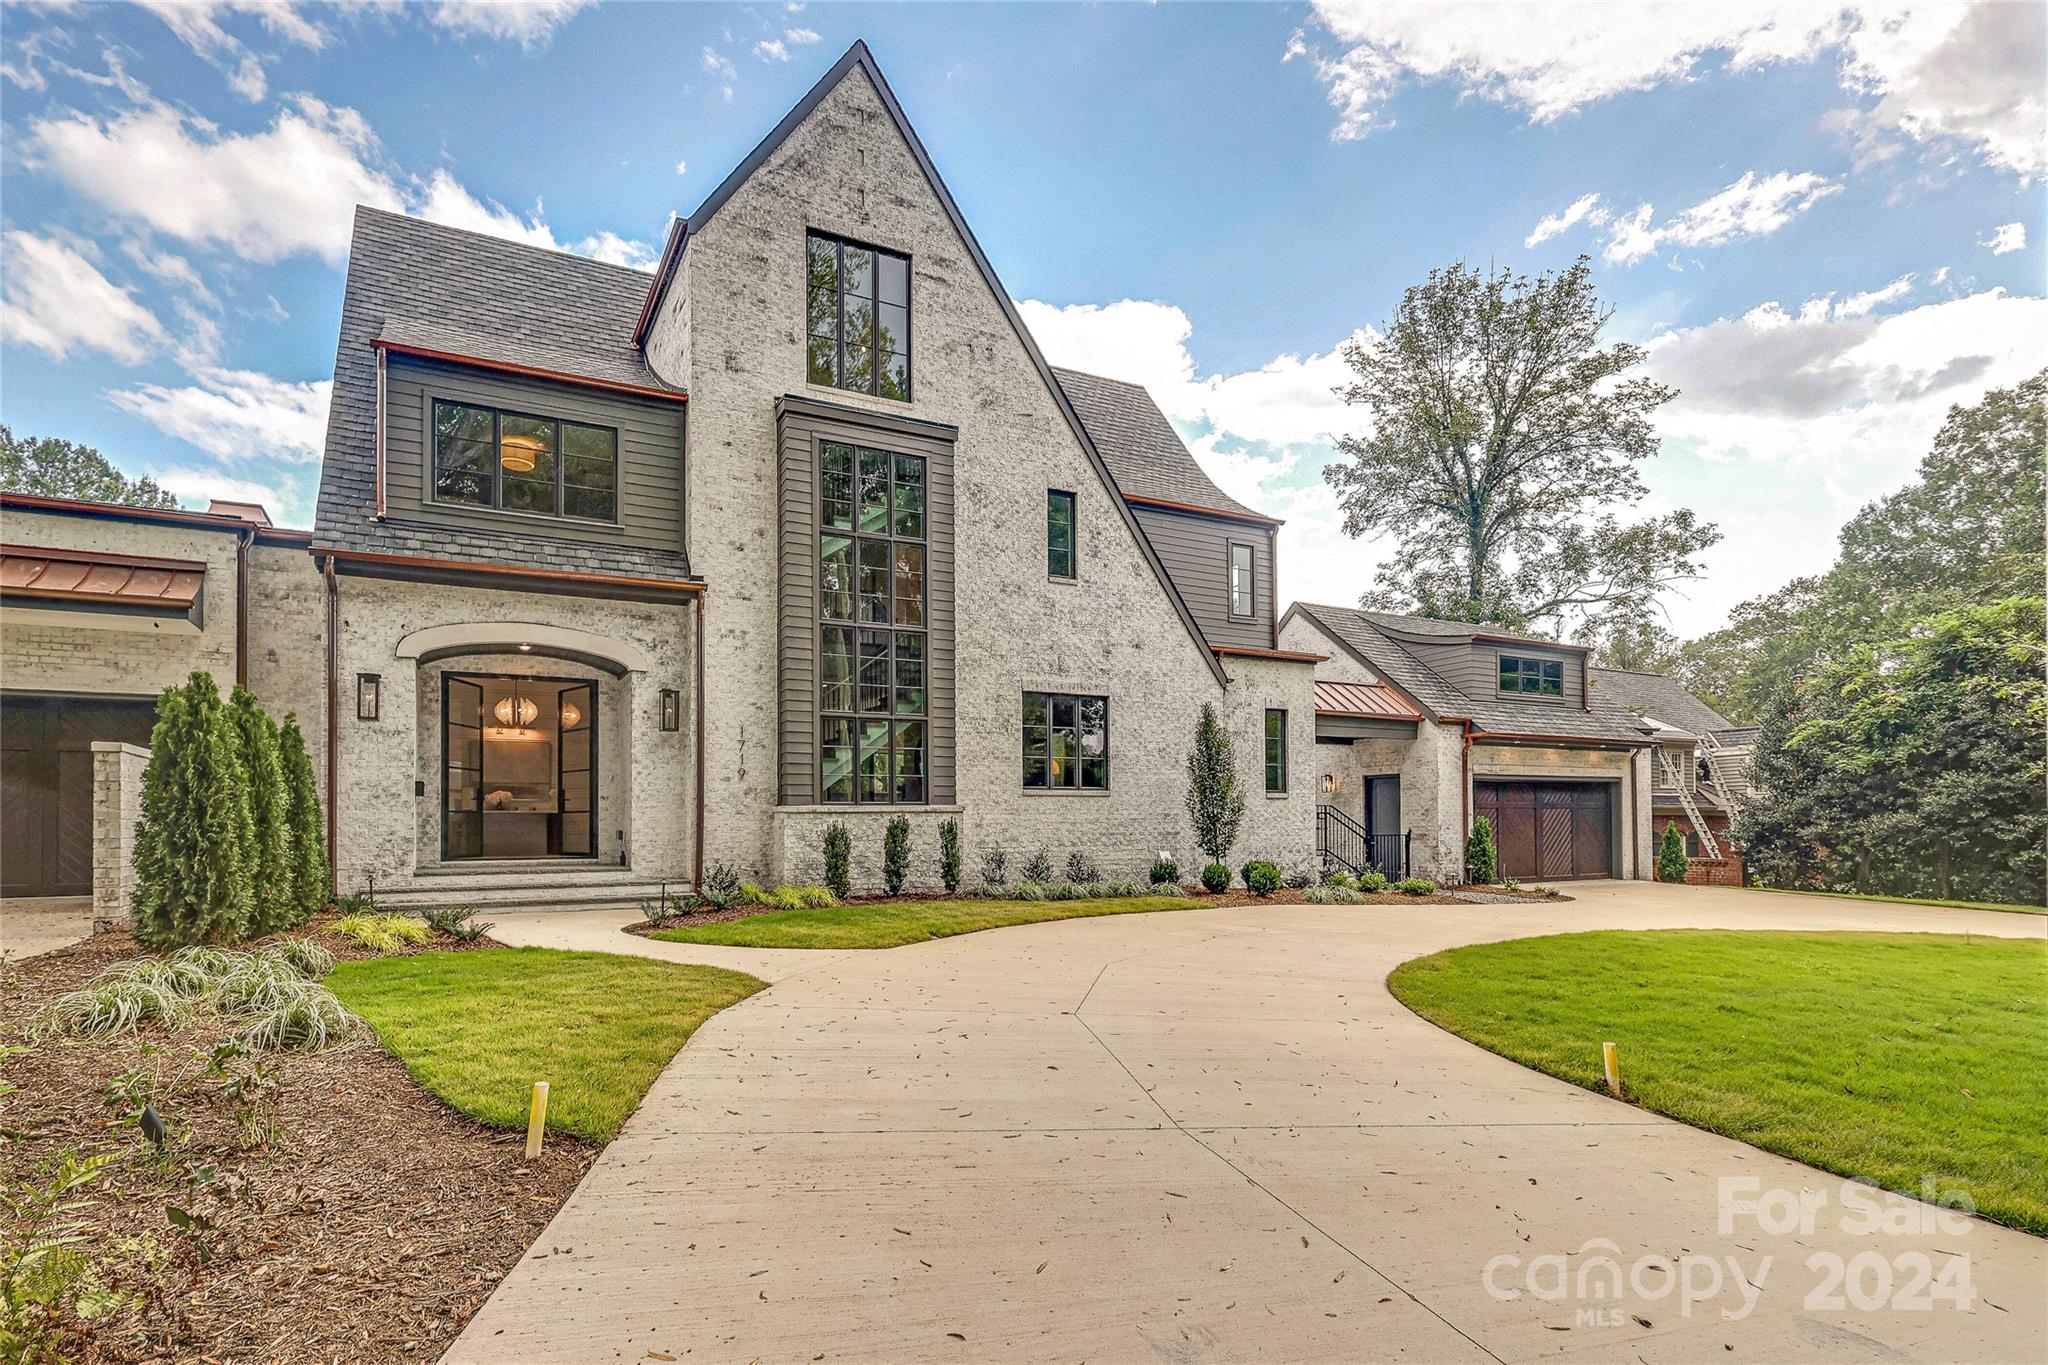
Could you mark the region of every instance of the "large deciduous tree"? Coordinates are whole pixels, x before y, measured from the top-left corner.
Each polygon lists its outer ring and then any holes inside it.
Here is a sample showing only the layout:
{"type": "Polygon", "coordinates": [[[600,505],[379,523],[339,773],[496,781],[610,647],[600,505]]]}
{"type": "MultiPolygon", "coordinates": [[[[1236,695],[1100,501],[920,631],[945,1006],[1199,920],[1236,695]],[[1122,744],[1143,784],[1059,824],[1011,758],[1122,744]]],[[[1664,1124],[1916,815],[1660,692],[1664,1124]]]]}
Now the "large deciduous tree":
{"type": "Polygon", "coordinates": [[[1449,265],[1408,290],[1380,337],[1348,344],[1344,354],[1356,377],[1337,393],[1372,417],[1369,433],[1339,439],[1345,458],[1325,467],[1351,537],[1391,533],[1397,544],[1366,603],[1439,617],[1561,631],[1573,623],[1645,616],[1665,587],[1699,574],[1698,555],[1720,538],[1717,530],[1684,510],[1625,524],[1615,513],[1646,493],[1637,467],[1659,449],[1650,416],[1676,392],[1634,371],[1646,357],[1641,347],[1600,337],[1612,311],[1598,302],[1584,257],[1567,270],[1535,277],[1449,265]]]}
{"type": "Polygon", "coordinates": [[[0,489],[10,492],[146,507],[177,508],[177,498],[146,477],[133,478],[124,475],[95,448],[55,437],[15,436],[10,427],[0,425],[0,489]]]}

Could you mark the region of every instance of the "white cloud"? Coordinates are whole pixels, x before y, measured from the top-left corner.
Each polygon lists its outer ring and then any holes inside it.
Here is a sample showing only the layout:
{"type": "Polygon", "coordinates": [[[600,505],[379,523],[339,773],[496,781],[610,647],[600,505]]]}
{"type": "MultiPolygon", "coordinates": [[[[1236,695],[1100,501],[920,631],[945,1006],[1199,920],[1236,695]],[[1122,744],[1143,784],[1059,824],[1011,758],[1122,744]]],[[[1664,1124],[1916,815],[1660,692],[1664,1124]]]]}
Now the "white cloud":
{"type": "Polygon", "coordinates": [[[431,24],[458,35],[516,41],[529,50],[545,44],[555,30],[596,0],[437,0],[424,10],[431,24]]]}
{"type": "Polygon", "coordinates": [[[1831,316],[1841,320],[1861,317],[1888,303],[1898,300],[1911,291],[1914,275],[1909,273],[1877,289],[1854,294],[1831,306],[1831,316]]]}
{"type": "Polygon", "coordinates": [[[805,45],[817,43],[821,40],[821,35],[813,30],[801,27],[785,29],[784,38],[790,45],[805,45]]]}
{"type": "Polygon", "coordinates": [[[560,243],[546,222],[539,201],[527,216],[472,193],[444,167],[421,179],[396,172],[367,121],[357,112],[300,95],[267,129],[247,134],[224,133],[212,125],[161,103],[143,105],[105,120],[80,112],[61,112],[31,123],[24,143],[27,160],[100,206],[192,246],[224,248],[254,262],[269,263],[303,252],[337,264],[346,255],[355,205],[365,204],[537,245],[630,263],[634,244],[608,231],[571,243],[560,243]]]}
{"type": "Polygon", "coordinates": [[[281,482],[262,482],[233,476],[209,469],[178,467],[151,474],[154,480],[188,507],[203,508],[213,499],[255,503],[264,507],[276,524],[291,525],[300,521],[296,488],[288,488],[281,482]]]}
{"type": "Polygon", "coordinates": [[[1525,247],[1532,247],[1565,231],[1583,221],[1601,225],[1608,221],[1609,212],[1603,204],[1601,195],[1596,192],[1583,195],[1561,212],[1542,218],[1525,239],[1525,247]]]}
{"type": "Polygon", "coordinates": [[[198,300],[210,305],[218,302],[190,260],[173,252],[155,249],[142,240],[130,239],[121,244],[123,251],[137,266],[153,277],[167,284],[187,290],[198,300]]]}
{"type": "Polygon", "coordinates": [[[1698,79],[1718,63],[1735,72],[1771,63],[1836,58],[1841,88],[1872,103],[1863,115],[1869,133],[1972,148],[1989,163],[2032,176],[2044,169],[2043,28],[2036,6],[1995,3],[1932,6],[1891,3],[1841,7],[1790,0],[1739,0],[1627,6],[1565,3],[1354,3],[1350,0],[1316,0],[1317,40],[1297,32],[1285,58],[1305,57],[1316,70],[1339,117],[1332,136],[1352,140],[1393,124],[1386,110],[1405,81],[1443,82],[1546,123],[1615,96],[1698,79]]]}
{"type": "Polygon", "coordinates": [[[679,175],[686,175],[688,167],[687,161],[683,159],[679,159],[675,164],[675,173],[679,175]]]}
{"type": "Polygon", "coordinates": [[[2027,242],[2026,224],[2020,220],[2002,225],[1995,229],[1980,243],[1995,255],[2001,255],[2024,249],[2027,242]]]}
{"type": "Polygon", "coordinates": [[[704,70],[721,81],[723,95],[727,101],[732,100],[737,72],[731,60],[709,45],[702,47],[700,61],[704,70]]]}
{"type": "Polygon", "coordinates": [[[1603,257],[1610,262],[1627,263],[1642,259],[1666,246],[1714,246],[1774,232],[1824,198],[1839,192],[1841,185],[1811,172],[1796,173],[1780,172],[1758,179],[1753,170],[1707,199],[1658,224],[1653,224],[1654,206],[1642,203],[1632,215],[1612,217],[1603,257]]]}
{"type": "Polygon", "coordinates": [[[316,50],[324,46],[329,35],[290,0],[137,0],[141,6],[157,16],[198,55],[222,71],[232,91],[251,102],[260,101],[268,92],[262,57],[230,32],[223,21],[232,16],[254,19],[271,36],[316,50]]]}
{"type": "Polygon", "coordinates": [[[169,336],[159,319],[134,298],[130,290],[113,284],[78,247],[61,240],[16,230],[6,232],[6,268],[4,274],[4,329],[7,342],[31,346],[61,360],[77,352],[101,352],[124,364],[137,364],[168,345],[169,336]]]}
{"type": "Polygon", "coordinates": [[[255,372],[201,366],[191,373],[194,384],[182,386],[145,384],[107,394],[114,405],[152,424],[160,430],[224,461],[317,462],[324,442],[332,381],[292,382],[255,372]]]}
{"type": "Polygon", "coordinates": [[[656,251],[647,243],[625,238],[607,230],[585,238],[570,245],[570,249],[581,255],[597,260],[641,270],[651,270],[657,255],[656,251]]]}
{"type": "Polygon", "coordinates": [[[789,61],[789,51],[785,41],[778,39],[760,41],[755,44],[753,50],[755,56],[765,62],[783,63],[789,61]]]}

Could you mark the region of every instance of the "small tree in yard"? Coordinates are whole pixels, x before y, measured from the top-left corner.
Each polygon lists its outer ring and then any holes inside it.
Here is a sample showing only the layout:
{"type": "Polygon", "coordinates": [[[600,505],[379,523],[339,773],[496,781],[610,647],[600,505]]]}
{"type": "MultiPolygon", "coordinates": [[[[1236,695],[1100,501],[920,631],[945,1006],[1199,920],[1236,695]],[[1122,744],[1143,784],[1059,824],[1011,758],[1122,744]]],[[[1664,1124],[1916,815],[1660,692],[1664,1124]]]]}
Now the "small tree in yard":
{"type": "Polygon", "coordinates": [[[248,931],[252,907],[255,831],[241,739],[209,673],[194,672],[184,687],[168,687],[158,702],[150,762],[145,772],[134,856],[137,878],[135,935],[147,947],[162,947],[238,938],[248,931]]]}
{"type": "Polygon", "coordinates": [[[325,906],[330,890],[330,876],[317,785],[307,746],[295,715],[288,713],[279,730],[278,749],[284,787],[288,847],[287,854],[291,869],[291,917],[287,924],[301,923],[325,906]]]}
{"type": "Polygon", "coordinates": [[[843,823],[835,822],[827,828],[824,838],[824,877],[827,888],[838,898],[843,900],[851,896],[851,837],[843,823]]]}
{"type": "Polygon", "coordinates": [[[1188,783],[1185,804],[1200,849],[1214,863],[1223,863],[1238,835],[1246,804],[1237,782],[1232,741],[1215,716],[1212,706],[1204,704],[1198,721],[1194,745],[1187,758],[1188,783]]]}
{"type": "Polygon", "coordinates": [[[939,869],[942,883],[948,893],[958,893],[962,878],[962,860],[958,819],[948,817],[939,825],[940,859],[939,869]]]}
{"type": "Polygon", "coordinates": [[[240,739],[247,778],[253,831],[252,902],[248,933],[253,936],[272,932],[293,924],[295,908],[290,833],[287,822],[288,794],[281,762],[278,727],[251,692],[239,685],[232,691],[227,713],[240,739]]]}
{"type": "Polygon", "coordinates": [[[885,892],[890,895],[900,894],[906,884],[909,865],[910,826],[907,818],[901,815],[890,818],[885,830],[883,878],[885,892]]]}
{"type": "Polygon", "coordinates": [[[1488,817],[1481,815],[1474,818],[1465,851],[1465,870],[1467,881],[1473,884],[1483,885],[1495,882],[1497,875],[1497,854],[1493,828],[1488,817]]]}
{"type": "Polygon", "coordinates": [[[1683,835],[1675,823],[1666,824],[1660,839],[1657,853],[1656,864],[1658,878],[1663,881],[1681,883],[1685,881],[1689,862],[1683,835]]]}

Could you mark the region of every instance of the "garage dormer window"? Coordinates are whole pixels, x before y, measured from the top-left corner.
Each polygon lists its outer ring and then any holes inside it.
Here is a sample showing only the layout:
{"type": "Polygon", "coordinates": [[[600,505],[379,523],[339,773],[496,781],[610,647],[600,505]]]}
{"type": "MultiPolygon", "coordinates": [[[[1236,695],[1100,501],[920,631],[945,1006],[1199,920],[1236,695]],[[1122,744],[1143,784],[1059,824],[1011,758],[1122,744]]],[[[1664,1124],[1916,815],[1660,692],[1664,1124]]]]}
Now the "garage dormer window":
{"type": "Polygon", "coordinates": [[[809,382],[908,402],[911,396],[910,361],[909,272],[908,257],[812,232],[807,237],[807,375],[809,382]]]}
{"type": "Polygon", "coordinates": [[[1501,693],[1506,694],[1559,698],[1563,696],[1563,661],[1501,654],[1499,658],[1498,688],[1501,693]]]}

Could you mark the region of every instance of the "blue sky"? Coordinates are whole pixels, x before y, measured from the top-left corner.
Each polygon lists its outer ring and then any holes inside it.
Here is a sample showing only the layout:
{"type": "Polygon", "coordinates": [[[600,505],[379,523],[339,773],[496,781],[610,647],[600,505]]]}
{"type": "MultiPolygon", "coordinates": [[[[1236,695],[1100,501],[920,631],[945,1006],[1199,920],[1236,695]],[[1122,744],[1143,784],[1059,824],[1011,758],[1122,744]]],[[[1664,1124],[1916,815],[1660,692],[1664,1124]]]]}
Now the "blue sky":
{"type": "Polygon", "coordinates": [[[1286,518],[1282,596],[1351,601],[1387,547],[1344,540],[1319,474],[1334,435],[1359,424],[1328,391],[1345,376],[1337,346],[1386,317],[1404,287],[1457,258],[1533,272],[1590,253],[1618,334],[1651,347],[1651,369],[1686,393],[1666,411],[1647,510],[1691,505],[1727,532],[1704,581],[1670,604],[1681,634],[1711,628],[1734,602],[1826,564],[1842,520],[1907,478],[1946,408],[2048,364],[2043,245],[2043,28],[2038,7],[1331,5],[495,5],[452,0],[432,5],[8,5],[1,14],[6,339],[0,416],[15,429],[80,438],[201,505],[209,492],[261,496],[284,521],[310,519],[351,203],[364,200],[629,263],[649,260],[671,213],[688,213],[855,37],[867,39],[1040,343],[1054,359],[1146,382],[1224,486],[1286,518]]]}

